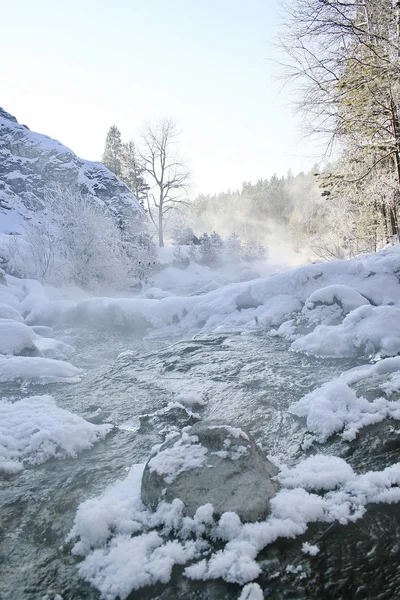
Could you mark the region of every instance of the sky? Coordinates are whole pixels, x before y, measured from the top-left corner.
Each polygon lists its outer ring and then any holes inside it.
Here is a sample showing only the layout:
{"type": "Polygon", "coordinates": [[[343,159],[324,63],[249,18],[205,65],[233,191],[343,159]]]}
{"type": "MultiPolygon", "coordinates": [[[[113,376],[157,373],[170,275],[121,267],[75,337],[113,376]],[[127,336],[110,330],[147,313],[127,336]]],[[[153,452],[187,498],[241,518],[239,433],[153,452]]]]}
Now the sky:
{"type": "Polygon", "coordinates": [[[294,116],[290,90],[283,90],[275,60],[280,58],[274,45],[280,28],[282,10],[277,0],[23,0],[4,3],[0,28],[0,53],[3,58],[0,74],[0,105],[31,129],[58,139],[82,158],[100,161],[107,131],[115,123],[126,141],[137,138],[142,122],[162,118],[174,118],[180,132],[181,152],[191,168],[195,192],[212,193],[241,187],[242,182],[269,177],[274,173],[285,174],[290,168],[293,173],[310,168],[317,160],[320,148],[301,137],[299,118],[294,116]]]}

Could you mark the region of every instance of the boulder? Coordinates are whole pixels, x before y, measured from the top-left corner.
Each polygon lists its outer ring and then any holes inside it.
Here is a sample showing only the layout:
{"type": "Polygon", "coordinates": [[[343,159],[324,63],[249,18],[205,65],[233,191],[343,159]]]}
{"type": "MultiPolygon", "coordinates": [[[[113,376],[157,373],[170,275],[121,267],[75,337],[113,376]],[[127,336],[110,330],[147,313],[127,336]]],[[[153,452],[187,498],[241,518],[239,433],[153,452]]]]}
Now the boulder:
{"type": "Polygon", "coordinates": [[[246,431],[220,422],[212,421],[202,421],[191,427],[184,428],[180,434],[171,435],[161,447],[156,455],[149,459],[145,467],[142,480],[141,495],[143,503],[154,511],[161,500],[170,502],[179,497],[185,505],[185,513],[192,518],[200,505],[212,503],[216,517],[229,510],[238,514],[242,521],[256,521],[265,519],[270,511],[269,500],[278,491],[278,484],[274,478],[278,470],[265,456],[246,431]]]}

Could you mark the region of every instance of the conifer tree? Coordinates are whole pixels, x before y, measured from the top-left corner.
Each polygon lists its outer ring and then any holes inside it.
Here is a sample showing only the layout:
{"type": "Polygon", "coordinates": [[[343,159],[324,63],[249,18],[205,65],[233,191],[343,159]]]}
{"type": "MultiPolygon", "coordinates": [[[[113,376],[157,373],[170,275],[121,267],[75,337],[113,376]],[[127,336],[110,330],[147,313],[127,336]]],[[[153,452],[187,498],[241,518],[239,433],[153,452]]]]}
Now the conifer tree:
{"type": "Polygon", "coordinates": [[[107,133],[104,151],[102,158],[102,163],[119,178],[121,175],[122,145],[121,134],[118,128],[114,125],[112,125],[107,133]]]}
{"type": "Polygon", "coordinates": [[[144,178],[143,175],[144,170],[140,163],[140,160],[133,141],[129,141],[128,143],[122,144],[121,159],[121,173],[120,177],[134,194],[139,202],[143,205],[146,198],[149,187],[144,178]]]}

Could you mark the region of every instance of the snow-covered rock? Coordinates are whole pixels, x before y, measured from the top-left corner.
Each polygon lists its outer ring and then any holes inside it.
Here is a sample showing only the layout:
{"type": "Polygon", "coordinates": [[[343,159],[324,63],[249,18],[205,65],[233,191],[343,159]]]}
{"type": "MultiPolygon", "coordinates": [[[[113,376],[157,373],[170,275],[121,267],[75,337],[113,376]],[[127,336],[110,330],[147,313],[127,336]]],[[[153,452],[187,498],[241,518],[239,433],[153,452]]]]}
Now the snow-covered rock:
{"type": "Polygon", "coordinates": [[[26,464],[39,464],[51,458],[61,458],[69,456],[74,456],[80,451],[91,447],[94,443],[103,438],[112,429],[112,425],[94,425],[86,421],[81,417],[58,407],[51,396],[34,396],[14,402],[0,402],[0,470],[9,473],[16,473],[22,470],[26,464]]]}
{"type": "Polygon", "coordinates": [[[29,351],[34,353],[36,349],[35,342],[36,335],[32,329],[23,323],[6,319],[0,319],[0,354],[8,354],[17,355],[29,351]]]}
{"type": "Polygon", "coordinates": [[[61,360],[57,360],[50,358],[16,356],[0,356],[0,383],[8,381],[28,382],[32,381],[43,384],[52,382],[75,382],[80,380],[83,374],[83,370],[74,366],[68,362],[61,360]]]}
{"type": "Polygon", "coordinates": [[[118,220],[122,219],[134,231],[143,230],[145,215],[140,205],[125,184],[121,181],[102,164],[81,159],[59,142],[46,136],[30,131],[27,126],[19,124],[13,116],[0,108],[0,233],[23,233],[25,219],[30,217],[37,210],[43,208],[46,194],[55,185],[71,189],[91,197],[118,220]]]}
{"type": "Polygon", "coordinates": [[[141,496],[144,503],[154,510],[162,500],[171,502],[175,498],[180,498],[185,506],[186,515],[193,516],[201,504],[211,504],[217,516],[227,511],[232,511],[245,521],[257,521],[265,518],[269,511],[269,500],[277,491],[279,485],[272,479],[277,473],[277,469],[262,453],[246,432],[238,428],[209,421],[198,423],[192,427],[185,428],[181,435],[168,440],[164,443],[157,454],[147,462],[143,475],[141,496]]]}
{"type": "MultiPolygon", "coordinates": [[[[68,539],[76,542],[72,550],[73,554],[84,557],[79,566],[79,575],[98,589],[105,600],[126,599],[132,591],[159,582],[166,583],[170,580],[174,565],[187,565],[183,572],[186,577],[198,581],[222,578],[228,582],[246,586],[242,591],[241,599],[262,600],[262,589],[256,584],[248,585],[262,573],[261,565],[256,560],[258,553],[281,537],[291,539],[306,533],[309,523],[318,522],[348,524],[363,518],[368,503],[400,503],[400,467],[399,462],[380,471],[368,471],[359,475],[341,458],[320,454],[307,458],[291,468],[283,465],[278,476],[281,488],[271,500],[271,514],[264,520],[253,523],[242,523],[238,515],[232,512],[224,512],[219,520],[215,519],[212,504],[199,506],[193,518],[184,515],[182,500],[175,498],[172,503],[162,501],[155,512],[150,511],[141,503],[140,494],[143,465],[134,465],[125,479],[110,486],[98,497],[86,500],[79,507],[68,539]]],[[[301,549],[312,557],[318,553],[318,546],[305,543],[301,549]]]]}

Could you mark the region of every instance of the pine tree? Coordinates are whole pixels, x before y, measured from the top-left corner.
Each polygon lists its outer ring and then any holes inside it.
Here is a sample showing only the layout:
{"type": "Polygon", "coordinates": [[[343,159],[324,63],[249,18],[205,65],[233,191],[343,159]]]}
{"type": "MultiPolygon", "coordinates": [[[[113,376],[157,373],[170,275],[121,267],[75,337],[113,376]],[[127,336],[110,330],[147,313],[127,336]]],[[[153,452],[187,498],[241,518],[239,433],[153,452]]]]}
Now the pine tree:
{"type": "Polygon", "coordinates": [[[149,188],[143,176],[144,170],[140,164],[139,159],[134,142],[130,140],[128,143],[122,144],[121,155],[121,173],[120,177],[134,194],[139,202],[144,206],[144,200],[146,199],[149,188]]]}
{"type": "Polygon", "coordinates": [[[118,128],[114,125],[112,125],[107,134],[104,151],[102,159],[103,164],[118,177],[121,177],[122,157],[122,145],[121,134],[118,128]]]}

